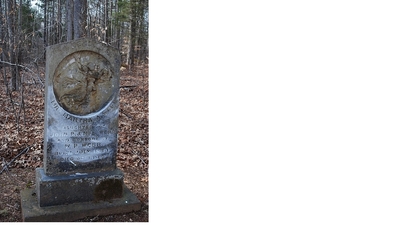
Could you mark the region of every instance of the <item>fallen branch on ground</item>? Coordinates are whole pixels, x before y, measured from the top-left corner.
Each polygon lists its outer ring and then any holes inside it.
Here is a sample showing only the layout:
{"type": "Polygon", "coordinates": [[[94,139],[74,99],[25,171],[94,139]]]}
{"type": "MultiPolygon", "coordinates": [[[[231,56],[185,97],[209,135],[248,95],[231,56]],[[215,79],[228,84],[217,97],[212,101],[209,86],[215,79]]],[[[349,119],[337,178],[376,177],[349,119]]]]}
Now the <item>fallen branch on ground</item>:
{"type": "Polygon", "coordinates": [[[90,222],[93,222],[97,220],[99,216],[99,215],[95,216],[94,218],[90,219],[90,222]]]}
{"type": "Polygon", "coordinates": [[[143,164],[147,165],[140,155],[139,154],[139,153],[134,150],[132,150],[132,154],[133,153],[141,160],[143,164]]]}
{"type": "Polygon", "coordinates": [[[132,119],[134,118],[124,112],[123,113],[122,109],[119,111],[130,119],[132,119]]]}
{"type": "Polygon", "coordinates": [[[2,171],[1,169],[0,174],[2,174],[2,172],[6,169],[8,169],[8,166],[12,164],[10,163],[12,163],[20,156],[28,151],[30,147],[31,147],[33,146],[29,146],[24,149],[16,156],[9,162],[5,165],[4,164],[2,171]]]}
{"type": "Polygon", "coordinates": [[[134,88],[137,86],[135,85],[125,85],[123,86],[118,87],[120,88],[134,88]]]}

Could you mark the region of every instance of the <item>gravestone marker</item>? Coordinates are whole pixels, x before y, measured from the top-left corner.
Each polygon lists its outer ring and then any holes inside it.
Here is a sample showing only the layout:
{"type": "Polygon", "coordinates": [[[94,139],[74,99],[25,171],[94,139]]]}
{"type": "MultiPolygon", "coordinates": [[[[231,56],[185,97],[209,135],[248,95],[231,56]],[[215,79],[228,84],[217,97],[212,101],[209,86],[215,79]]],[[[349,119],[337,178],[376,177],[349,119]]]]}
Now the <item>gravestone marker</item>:
{"type": "Polygon", "coordinates": [[[60,44],[47,47],[46,52],[45,122],[44,127],[44,167],[36,169],[36,189],[21,191],[21,202],[24,221],[72,221],[83,217],[127,212],[140,209],[140,203],[134,194],[127,189],[123,182],[123,172],[116,168],[117,141],[119,106],[119,81],[120,55],[118,50],[101,43],[88,39],[80,39],[75,41],[60,44]]]}

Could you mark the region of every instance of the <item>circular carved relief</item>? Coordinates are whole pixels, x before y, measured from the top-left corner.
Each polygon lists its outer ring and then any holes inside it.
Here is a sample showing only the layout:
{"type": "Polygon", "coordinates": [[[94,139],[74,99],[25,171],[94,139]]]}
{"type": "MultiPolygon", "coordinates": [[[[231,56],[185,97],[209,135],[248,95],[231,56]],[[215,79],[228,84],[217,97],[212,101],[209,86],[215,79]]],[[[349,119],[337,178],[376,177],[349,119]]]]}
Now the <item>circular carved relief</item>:
{"type": "Polygon", "coordinates": [[[73,114],[80,115],[86,115],[100,110],[111,100],[116,88],[113,84],[115,84],[115,77],[112,71],[110,62],[101,55],[91,51],[79,51],[65,57],[56,68],[53,79],[53,88],[56,99],[61,106],[67,111],[73,114]]]}

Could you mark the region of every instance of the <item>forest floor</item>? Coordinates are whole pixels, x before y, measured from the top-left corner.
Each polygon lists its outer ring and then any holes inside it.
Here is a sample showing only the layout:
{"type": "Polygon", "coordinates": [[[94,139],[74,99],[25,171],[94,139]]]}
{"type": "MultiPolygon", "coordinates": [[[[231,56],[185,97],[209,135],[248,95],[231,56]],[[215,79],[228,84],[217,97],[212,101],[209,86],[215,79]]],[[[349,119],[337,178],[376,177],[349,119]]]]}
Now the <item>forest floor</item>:
{"type": "MultiPolygon", "coordinates": [[[[7,89],[3,78],[0,82],[0,183],[0,222],[22,222],[20,199],[20,191],[29,188],[35,188],[35,168],[43,167],[43,144],[44,122],[44,86],[40,83],[44,81],[44,65],[37,69],[35,74],[30,71],[22,71],[22,77],[23,89],[7,94],[7,89]]],[[[148,65],[141,65],[131,70],[121,67],[120,90],[120,104],[117,161],[117,165],[124,173],[124,181],[126,185],[138,198],[142,204],[140,210],[135,212],[105,216],[95,216],[85,218],[77,221],[84,222],[148,222],[149,199],[148,178],[149,153],[148,148],[148,65]]],[[[11,80],[8,75],[5,80],[11,80]]],[[[1,72],[3,76],[3,68],[1,72]]]]}

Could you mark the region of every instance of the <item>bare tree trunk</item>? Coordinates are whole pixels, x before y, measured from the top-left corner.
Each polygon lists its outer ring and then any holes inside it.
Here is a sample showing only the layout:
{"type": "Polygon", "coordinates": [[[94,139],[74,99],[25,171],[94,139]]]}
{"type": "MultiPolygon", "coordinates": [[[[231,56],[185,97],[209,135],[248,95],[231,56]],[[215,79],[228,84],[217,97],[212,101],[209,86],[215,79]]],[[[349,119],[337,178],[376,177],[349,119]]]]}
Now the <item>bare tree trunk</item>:
{"type": "MultiPolygon", "coordinates": [[[[47,38],[48,28],[48,15],[47,11],[48,5],[48,0],[45,0],[44,3],[45,3],[44,10],[44,36],[43,34],[44,42],[44,47],[47,47],[48,45],[47,40],[48,42],[47,38]]],[[[45,57],[45,54],[44,55],[45,57]]]]}
{"type": "Polygon", "coordinates": [[[73,0],[67,0],[67,8],[66,6],[67,14],[67,19],[66,17],[67,23],[67,41],[71,41],[73,37],[73,0]]]}
{"type": "MultiPolygon", "coordinates": [[[[96,21],[94,25],[95,28],[97,23],[97,25],[101,24],[100,23],[100,2],[97,2],[96,8],[96,12],[95,21],[96,21]]],[[[96,38],[100,39],[101,35],[101,30],[100,26],[97,26],[98,27],[94,30],[96,30],[96,35],[95,33],[96,38]]]]}
{"type": "Polygon", "coordinates": [[[137,9],[137,5],[135,0],[133,0],[131,1],[130,10],[131,13],[130,18],[130,26],[129,41],[127,59],[127,64],[130,65],[134,65],[134,51],[135,53],[134,47],[136,43],[136,33],[137,25],[136,27],[137,9]]]}
{"type": "Polygon", "coordinates": [[[81,37],[81,32],[80,28],[81,28],[82,11],[82,7],[81,0],[74,0],[74,35],[74,39],[77,39],[81,37]]]}
{"type": "Polygon", "coordinates": [[[80,29],[81,33],[81,37],[85,37],[87,36],[87,32],[85,31],[89,30],[87,26],[88,26],[87,22],[88,14],[87,9],[88,11],[88,4],[87,0],[81,0],[81,24],[80,29]]]}
{"type": "MultiPolygon", "coordinates": [[[[15,32],[14,34],[15,28],[15,24],[16,4],[15,0],[10,0],[8,1],[7,2],[8,10],[6,14],[7,20],[8,37],[10,60],[12,64],[15,64],[17,55],[16,53],[15,32]]],[[[13,66],[11,66],[11,81],[12,89],[13,91],[17,91],[19,87],[18,82],[17,68],[13,66]]]]}
{"type": "Polygon", "coordinates": [[[130,24],[129,31],[128,47],[127,51],[126,62],[127,65],[130,65],[131,59],[133,56],[132,52],[133,52],[132,46],[131,42],[132,44],[131,31],[132,27],[130,24]]]}
{"type": "Polygon", "coordinates": [[[58,0],[57,3],[57,39],[56,43],[60,43],[62,39],[62,33],[63,35],[61,23],[62,22],[61,19],[61,0],[58,0]]]}
{"type": "Polygon", "coordinates": [[[56,33],[57,31],[55,27],[57,20],[56,22],[55,9],[55,1],[53,0],[54,1],[50,1],[52,6],[51,8],[52,10],[50,22],[50,29],[49,36],[49,40],[51,40],[50,46],[56,43],[56,38],[58,34],[56,33]]]}
{"type": "Polygon", "coordinates": [[[103,9],[104,7],[103,13],[104,11],[104,41],[107,43],[109,43],[108,32],[109,32],[108,29],[109,29],[108,24],[108,2],[109,1],[105,0],[104,6],[103,9]]]}
{"type": "MultiPolygon", "coordinates": [[[[17,35],[15,35],[15,41],[14,43],[16,47],[14,48],[15,50],[15,64],[20,64],[20,63],[22,60],[21,38],[22,18],[22,0],[19,0],[18,16],[18,20],[17,25],[18,26],[17,31],[17,35]]],[[[16,81],[15,83],[16,85],[13,89],[18,91],[20,89],[21,83],[21,77],[20,75],[18,66],[15,66],[15,74],[13,74],[16,81]]]]}
{"type": "MultiPolygon", "coordinates": [[[[118,35],[119,29],[118,30],[119,25],[119,21],[117,20],[115,20],[113,24],[113,36],[114,42],[113,46],[119,49],[118,39],[118,35]]],[[[114,14],[117,15],[118,11],[118,0],[115,0],[115,6],[114,4],[115,9],[114,14]]]]}
{"type": "MultiPolygon", "coordinates": [[[[0,41],[3,45],[4,41],[4,15],[5,15],[3,7],[4,7],[3,2],[0,0],[0,41]]],[[[1,47],[4,49],[2,45],[1,47]]]]}
{"type": "Polygon", "coordinates": [[[116,6],[112,3],[115,1],[110,1],[110,17],[111,19],[109,21],[109,28],[110,32],[109,37],[109,42],[111,45],[114,37],[114,31],[115,33],[114,27],[115,29],[113,22],[112,23],[113,13],[113,8],[116,6]]]}

